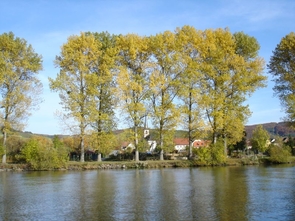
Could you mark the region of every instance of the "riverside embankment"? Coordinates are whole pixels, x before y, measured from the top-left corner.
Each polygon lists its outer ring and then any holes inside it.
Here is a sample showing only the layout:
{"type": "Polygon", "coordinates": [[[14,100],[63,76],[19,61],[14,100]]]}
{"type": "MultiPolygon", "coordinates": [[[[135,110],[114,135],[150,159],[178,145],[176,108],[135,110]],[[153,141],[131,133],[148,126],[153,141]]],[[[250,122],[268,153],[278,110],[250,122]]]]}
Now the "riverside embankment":
{"type": "MultiPolygon", "coordinates": [[[[208,165],[200,164],[196,161],[184,160],[170,160],[158,161],[154,160],[152,161],[141,161],[137,162],[133,161],[113,161],[91,162],[83,162],[70,161],[62,168],[57,170],[84,170],[107,169],[139,169],[160,168],[185,168],[192,167],[209,166],[213,165],[208,165]]],[[[233,166],[254,165],[265,164],[267,163],[265,159],[258,159],[254,160],[235,158],[228,158],[225,164],[217,165],[213,166],[233,166]]],[[[31,171],[30,167],[26,164],[21,164],[7,163],[5,164],[0,164],[0,171],[31,171]]],[[[295,164],[295,159],[293,156],[288,163],[295,164]]],[[[47,170],[55,170],[50,168],[47,170]]]]}

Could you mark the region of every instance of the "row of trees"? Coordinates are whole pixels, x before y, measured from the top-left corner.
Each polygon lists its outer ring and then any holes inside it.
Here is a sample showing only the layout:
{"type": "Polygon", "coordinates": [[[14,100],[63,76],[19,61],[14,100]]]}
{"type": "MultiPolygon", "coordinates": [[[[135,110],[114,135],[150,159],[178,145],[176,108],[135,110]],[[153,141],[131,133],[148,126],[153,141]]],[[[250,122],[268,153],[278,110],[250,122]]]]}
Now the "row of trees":
{"type": "MultiPolygon", "coordinates": [[[[90,133],[97,137],[97,142],[106,141],[102,138],[111,131],[116,123],[114,109],[118,105],[127,117],[133,129],[134,142],[136,153],[134,160],[138,160],[139,127],[143,125],[144,116],[148,115],[152,121],[153,126],[158,130],[158,141],[161,151],[161,159],[175,128],[182,123],[184,128],[188,131],[188,136],[191,143],[203,131],[210,129],[212,133],[212,140],[215,144],[219,138],[223,140],[225,152],[229,143],[234,143],[243,137],[244,124],[250,114],[249,108],[245,103],[246,98],[258,88],[264,86],[265,77],[262,73],[264,62],[258,55],[259,45],[256,39],[241,32],[232,34],[228,29],[222,29],[199,31],[189,26],[185,26],[172,32],[168,31],[151,36],[141,36],[133,34],[114,36],[107,33],[83,33],[79,36],[71,36],[61,49],[61,54],[56,57],[55,64],[60,68],[60,72],[55,79],[50,78],[50,88],[54,91],[59,92],[64,111],[61,115],[63,119],[73,119],[77,124],[78,134],[80,134],[81,160],[83,162],[84,142],[86,134],[90,133]]],[[[190,155],[193,153],[190,143],[190,155]]]]}
{"type": "MultiPolygon", "coordinates": [[[[249,107],[245,103],[246,98],[259,88],[265,86],[266,77],[262,73],[264,66],[264,60],[258,56],[259,45],[256,39],[242,32],[232,33],[227,29],[221,29],[201,31],[189,26],[178,28],[173,32],[169,31],[150,36],[140,36],[136,34],[118,35],[111,35],[107,32],[97,33],[84,33],[69,37],[67,42],[61,48],[61,53],[55,58],[55,65],[61,69],[55,78],[49,78],[51,90],[59,93],[63,110],[58,113],[64,124],[80,137],[81,161],[84,161],[85,137],[92,137],[92,147],[97,149],[100,153],[107,152],[108,147],[112,145],[112,132],[116,126],[118,121],[115,117],[115,108],[120,108],[133,129],[133,138],[138,160],[138,146],[142,136],[138,129],[143,125],[144,118],[148,115],[159,134],[158,141],[161,150],[161,159],[163,159],[163,152],[172,139],[174,129],[180,125],[187,131],[190,142],[199,137],[203,131],[211,131],[213,145],[220,139],[224,144],[224,152],[229,144],[235,143],[243,137],[244,124],[250,115],[249,107]]],[[[22,125],[24,118],[28,116],[30,108],[35,106],[38,102],[37,95],[42,86],[36,75],[42,68],[42,59],[25,40],[16,37],[11,33],[4,33],[0,38],[0,64],[1,112],[4,152],[2,162],[6,161],[5,147],[6,133],[12,128],[16,129],[22,125]]],[[[294,70],[294,65],[290,65],[290,71],[294,70]]],[[[190,157],[193,151],[190,143],[190,157]]],[[[290,34],[289,38],[294,39],[294,34],[290,34]]],[[[295,61],[290,52],[291,61],[295,61]]],[[[271,68],[275,62],[271,62],[269,66],[271,68]]],[[[285,73],[278,69],[277,73],[285,73]]],[[[290,97],[287,104],[292,103],[290,97]]],[[[279,82],[285,81],[290,78],[286,78],[279,82]]]]}

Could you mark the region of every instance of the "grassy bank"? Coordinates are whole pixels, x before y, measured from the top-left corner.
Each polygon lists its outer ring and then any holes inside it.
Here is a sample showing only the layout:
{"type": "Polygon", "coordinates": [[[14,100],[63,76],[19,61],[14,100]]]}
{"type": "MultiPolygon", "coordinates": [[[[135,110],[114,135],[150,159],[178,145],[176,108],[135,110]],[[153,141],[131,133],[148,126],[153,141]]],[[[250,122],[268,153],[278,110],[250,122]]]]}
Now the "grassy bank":
{"type": "MultiPolygon", "coordinates": [[[[209,165],[200,164],[196,161],[184,160],[167,160],[161,161],[153,160],[151,161],[142,161],[138,162],[132,161],[113,161],[91,162],[84,162],[84,163],[73,161],[69,161],[66,165],[62,170],[86,170],[107,169],[139,169],[162,168],[183,168],[196,167],[207,166],[209,165]]],[[[261,158],[257,159],[247,158],[228,158],[225,164],[219,165],[214,166],[237,166],[250,165],[269,164],[267,158],[261,158]]],[[[31,169],[25,164],[18,164],[8,163],[6,164],[0,164],[0,171],[27,171],[31,169]]],[[[295,157],[291,157],[287,163],[291,164],[295,164],[295,157]]]]}

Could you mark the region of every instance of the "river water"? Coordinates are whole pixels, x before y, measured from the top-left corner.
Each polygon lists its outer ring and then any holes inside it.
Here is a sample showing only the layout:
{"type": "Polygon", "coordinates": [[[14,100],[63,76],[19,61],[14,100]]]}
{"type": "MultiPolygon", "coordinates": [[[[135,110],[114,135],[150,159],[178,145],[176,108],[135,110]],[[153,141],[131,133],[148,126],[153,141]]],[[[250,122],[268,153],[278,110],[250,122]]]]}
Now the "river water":
{"type": "Polygon", "coordinates": [[[247,220],[255,221],[268,220],[282,221],[295,220],[295,166],[275,166],[267,167],[261,166],[178,169],[113,170],[77,171],[36,172],[0,172],[0,220],[67,220],[71,221],[80,220],[167,220],[172,221],[209,220],[219,220],[223,221],[232,220],[240,221],[247,220]]]}

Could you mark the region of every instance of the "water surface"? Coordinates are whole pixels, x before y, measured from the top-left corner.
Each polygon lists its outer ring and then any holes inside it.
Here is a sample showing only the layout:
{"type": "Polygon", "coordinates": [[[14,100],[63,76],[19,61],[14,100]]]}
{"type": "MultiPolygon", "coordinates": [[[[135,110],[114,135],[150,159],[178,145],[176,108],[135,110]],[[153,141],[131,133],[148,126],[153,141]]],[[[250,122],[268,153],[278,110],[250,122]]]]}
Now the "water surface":
{"type": "Polygon", "coordinates": [[[187,221],[194,220],[258,220],[295,220],[295,166],[275,166],[271,167],[257,166],[248,167],[231,167],[180,169],[113,170],[77,171],[37,172],[0,172],[0,220],[111,220],[183,220],[187,221]]]}

